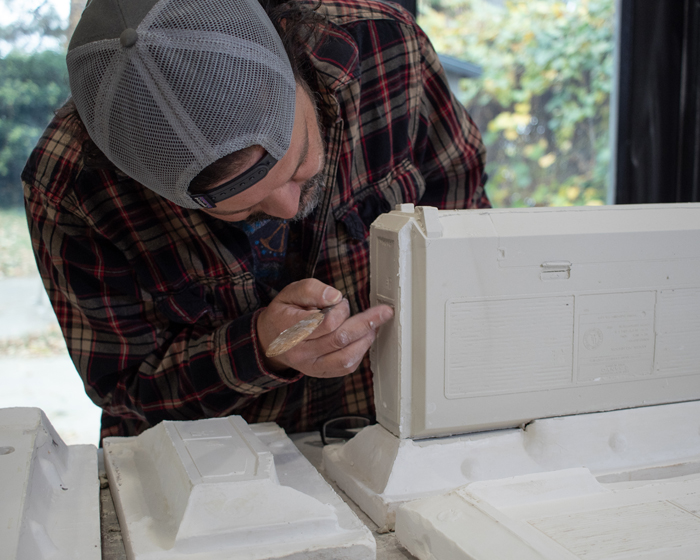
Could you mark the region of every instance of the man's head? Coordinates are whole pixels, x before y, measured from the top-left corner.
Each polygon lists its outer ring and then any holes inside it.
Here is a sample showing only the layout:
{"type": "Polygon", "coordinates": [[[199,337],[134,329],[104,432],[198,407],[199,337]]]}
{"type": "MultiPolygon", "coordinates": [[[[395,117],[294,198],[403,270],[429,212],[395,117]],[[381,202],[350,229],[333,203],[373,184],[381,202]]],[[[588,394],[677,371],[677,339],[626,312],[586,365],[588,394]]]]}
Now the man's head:
{"type": "MultiPolygon", "coordinates": [[[[294,173],[287,177],[280,169],[289,170],[290,146],[300,112],[297,82],[279,35],[257,0],[92,0],[86,9],[70,44],[67,58],[72,94],[79,113],[92,140],[118,168],[147,187],[181,206],[192,208],[204,206],[188,193],[190,182],[212,163],[234,152],[245,150],[256,159],[243,163],[244,171],[265,160],[249,181],[233,181],[234,187],[242,188],[229,199],[235,201],[246,194],[246,186],[270,183],[264,172],[294,183],[294,173]]],[[[263,199],[250,201],[256,207],[263,199]]],[[[302,103],[301,118],[307,117],[302,103]]]]}
{"type": "MultiPolygon", "coordinates": [[[[284,219],[299,220],[310,214],[319,201],[323,185],[324,146],[321,135],[318,116],[312,92],[300,81],[297,85],[294,125],[289,149],[281,160],[274,165],[267,173],[251,187],[231,197],[217,203],[214,208],[201,210],[224,221],[246,221],[253,222],[265,219],[284,219]]],[[[266,151],[259,146],[253,146],[214,163],[201,173],[191,184],[190,190],[196,193],[207,194],[245,175],[266,159],[266,151]]]]}

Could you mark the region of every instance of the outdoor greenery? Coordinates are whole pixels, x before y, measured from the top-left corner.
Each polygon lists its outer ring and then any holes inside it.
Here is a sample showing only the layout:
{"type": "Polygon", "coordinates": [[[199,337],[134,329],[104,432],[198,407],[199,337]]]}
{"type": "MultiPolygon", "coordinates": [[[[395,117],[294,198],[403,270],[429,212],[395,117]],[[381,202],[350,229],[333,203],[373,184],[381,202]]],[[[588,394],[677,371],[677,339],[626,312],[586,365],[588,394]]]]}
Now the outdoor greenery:
{"type": "Polygon", "coordinates": [[[69,95],[68,81],[64,54],[48,50],[43,52],[28,53],[13,51],[0,60],[0,206],[5,208],[22,205],[22,191],[19,177],[29,154],[55,111],[69,95]]]}
{"type": "Polygon", "coordinates": [[[56,109],[63,103],[69,93],[65,55],[65,46],[70,24],[57,13],[58,0],[0,0],[0,8],[5,16],[0,23],[0,208],[17,207],[22,204],[22,195],[20,175],[29,154],[56,109]]]}
{"type": "Polygon", "coordinates": [[[482,131],[487,150],[488,193],[495,206],[531,206],[604,204],[610,161],[609,136],[610,92],[612,83],[614,40],[614,0],[419,0],[419,21],[438,51],[480,65],[484,71],[479,78],[461,80],[461,99],[482,131]]]}

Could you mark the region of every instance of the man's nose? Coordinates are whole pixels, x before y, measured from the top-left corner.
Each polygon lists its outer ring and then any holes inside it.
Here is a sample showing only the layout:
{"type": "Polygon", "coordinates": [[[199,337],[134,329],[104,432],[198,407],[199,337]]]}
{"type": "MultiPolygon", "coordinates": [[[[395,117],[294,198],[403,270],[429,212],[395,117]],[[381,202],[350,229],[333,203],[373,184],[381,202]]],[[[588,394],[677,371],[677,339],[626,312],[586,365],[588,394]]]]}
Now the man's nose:
{"type": "Polygon", "coordinates": [[[269,215],[284,219],[291,219],[297,214],[299,206],[300,194],[300,186],[294,182],[289,182],[275,190],[268,195],[261,205],[261,210],[269,215]]]}

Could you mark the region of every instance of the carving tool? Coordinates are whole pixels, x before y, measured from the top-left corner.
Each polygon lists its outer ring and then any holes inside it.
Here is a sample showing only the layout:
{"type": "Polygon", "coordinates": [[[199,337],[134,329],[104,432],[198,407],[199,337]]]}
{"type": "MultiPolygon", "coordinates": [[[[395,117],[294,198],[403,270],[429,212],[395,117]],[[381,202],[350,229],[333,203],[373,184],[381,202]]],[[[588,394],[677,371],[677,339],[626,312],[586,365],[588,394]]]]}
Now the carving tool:
{"type": "Polygon", "coordinates": [[[338,304],[332,305],[316,311],[279,334],[276,338],[270,345],[265,353],[266,357],[274,357],[282,354],[288,351],[304,340],[309,336],[320,326],[324,319],[326,314],[338,304]]]}

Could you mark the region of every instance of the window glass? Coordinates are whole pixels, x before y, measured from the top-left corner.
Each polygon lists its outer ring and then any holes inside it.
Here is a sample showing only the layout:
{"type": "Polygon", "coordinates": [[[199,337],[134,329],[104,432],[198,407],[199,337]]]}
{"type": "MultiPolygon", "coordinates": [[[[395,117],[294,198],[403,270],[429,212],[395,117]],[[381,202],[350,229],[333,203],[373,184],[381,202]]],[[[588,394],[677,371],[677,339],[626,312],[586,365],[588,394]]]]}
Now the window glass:
{"type": "Polygon", "coordinates": [[[418,20],[440,54],[447,57],[445,68],[452,68],[450,56],[467,63],[462,73],[470,76],[453,81],[457,97],[467,108],[482,132],[487,149],[488,193],[495,207],[598,205],[606,203],[611,175],[610,99],[613,81],[615,44],[615,0],[419,0],[418,20]]]}

